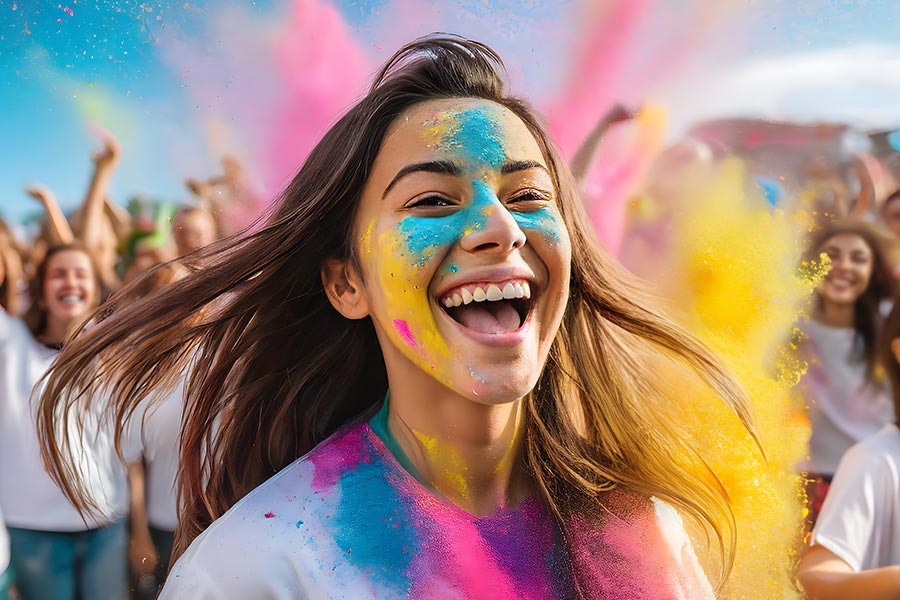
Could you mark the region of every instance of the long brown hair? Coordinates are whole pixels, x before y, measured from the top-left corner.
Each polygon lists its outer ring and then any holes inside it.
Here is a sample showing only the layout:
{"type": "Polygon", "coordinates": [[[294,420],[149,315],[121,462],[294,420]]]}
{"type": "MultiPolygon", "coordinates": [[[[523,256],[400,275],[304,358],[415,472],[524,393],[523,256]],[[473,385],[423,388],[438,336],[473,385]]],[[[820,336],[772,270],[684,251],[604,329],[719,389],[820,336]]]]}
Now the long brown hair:
{"type": "Polygon", "coordinates": [[[184,264],[196,272],[149,297],[101,310],[103,318],[69,344],[51,370],[40,408],[38,423],[49,471],[76,505],[86,512],[93,509],[56,425],[70,410],[84,411],[99,387],[110,384],[118,439],[127,418],[150,389],[171,383],[189,369],[183,424],[179,489],[183,507],[178,525],[176,553],[245,494],[344,425],[376,411],[387,389],[385,369],[371,320],[345,320],[328,303],[320,280],[319,267],[326,258],[355,259],[353,227],[362,189],[389,127],[404,111],[424,101],[439,98],[481,98],[503,105],[521,118],[541,146],[559,194],[560,209],[573,242],[570,302],[538,385],[526,400],[526,461],[543,496],[564,529],[572,514],[597,505],[601,492],[620,485],[635,492],[664,499],[713,529],[722,547],[723,580],[734,554],[734,525],[725,491],[691,448],[691,440],[656,409],[668,402],[644,356],[670,357],[695,370],[749,424],[744,393],[716,359],[693,338],[653,310],[622,268],[600,247],[586,217],[573,178],[535,116],[522,101],[504,95],[502,60],[486,45],[452,36],[436,35],[413,42],[398,51],[378,73],[368,94],[329,130],[283,193],[266,223],[246,238],[222,241],[184,264]]]}
{"type": "Polygon", "coordinates": [[[842,220],[829,223],[814,233],[810,238],[805,259],[817,261],[825,243],[835,236],[846,234],[857,236],[869,247],[873,258],[871,275],[867,287],[854,304],[854,328],[856,336],[861,343],[868,376],[872,377],[875,372],[874,368],[878,360],[876,345],[882,321],[881,303],[885,300],[892,298],[896,291],[897,284],[893,274],[886,247],[887,241],[884,235],[874,226],[866,222],[855,220],[842,220]]]}

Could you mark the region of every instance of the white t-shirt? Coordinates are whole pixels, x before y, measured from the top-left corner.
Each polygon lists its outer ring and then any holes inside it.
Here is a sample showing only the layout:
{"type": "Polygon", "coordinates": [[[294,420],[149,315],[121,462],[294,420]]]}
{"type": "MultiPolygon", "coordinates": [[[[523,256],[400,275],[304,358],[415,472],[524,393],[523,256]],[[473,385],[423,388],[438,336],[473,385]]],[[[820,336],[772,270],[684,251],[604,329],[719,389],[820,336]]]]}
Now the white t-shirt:
{"type": "Polygon", "coordinates": [[[842,456],[852,445],[873,434],[895,418],[891,396],[886,382],[874,383],[867,380],[866,364],[860,342],[856,340],[855,329],[828,326],[810,319],[801,326],[806,336],[804,342],[808,363],[808,370],[803,379],[801,389],[808,404],[811,433],[809,446],[810,458],[799,467],[808,472],[829,475],[834,473],[842,456]]]}
{"type": "Polygon", "coordinates": [[[712,600],[714,594],[699,564],[679,516],[666,504],[623,491],[611,491],[603,500],[604,509],[592,519],[574,517],[568,530],[569,549],[564,551],[560,531],[545,504],[535,497],[524,500],[520,505],[486,516],[474,516],[436,495],[405,470],[367,423],[345,428],[250,493],[200,535],[173,567],[160,599],[285,599],[394,598],[530,600],[573,597],[572,562],[582,573],[589,598],[615,598],[619,600],[712,600]]]}
{"type": "Polygon", "coordinates": [[[854,446],[846,453],[838,469],[811,537],[811,543],[821,545],[842,559],[856,572],[891,565],[900,565],[900,469],[900,429],[890,423],[877,433],[854,446]]]}
{"type": "MultiPolygon", "coordinates": [[[[35,422],[38,391],[33,403],[30,398],[33,388],[50,366],[56,353],[35,340],[23,322],[10,316],[0,308],[0,504],[7,526],[49,531],[79,531],[98,526],[89,519],[87,524],[45,471],[41,457],[35,422]]],[[[124,517],[129,508],[126,470],[116,455],[109,432],[100,427],[94,434],[86,433],[76,446],[81,449],[78,468],[86,476],[87,486],[109,521],[124,517]]],[[[94,420],[88,415],[89,428],[94,420]]]]}
{"type": "Polygon", "coordinates": [[[143,455],[145,462],[145,490],[147,517],[150,524],[158,529],[174,531],[178,520],[177,493],[176,485],[179,466],[179,438],[183,401],[183,380],[165,399],[146,410],[141,433],[143,455]]]}

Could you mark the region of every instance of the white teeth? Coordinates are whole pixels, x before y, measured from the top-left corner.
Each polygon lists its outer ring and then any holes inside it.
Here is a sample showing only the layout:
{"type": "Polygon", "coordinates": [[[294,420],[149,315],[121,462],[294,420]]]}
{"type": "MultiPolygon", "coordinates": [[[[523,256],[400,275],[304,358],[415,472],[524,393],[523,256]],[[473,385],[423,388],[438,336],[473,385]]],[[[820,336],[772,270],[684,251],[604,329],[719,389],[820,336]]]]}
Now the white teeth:
{"type": "Polygon", "coordinates": [[[448,308],[458,307],[462,305],[468,305],[473,302],[496,301],[522,298],[529,299],[531,295],[530,285],[526,282],[506,282],[502,288],[497,284],[489,284],[486,289],[476,285],[471,292],[465,287],[443,299],[442,303],[448,308]]]}
{"type": "Polygon", "coordinates": [[[68,295],[61,298],[60,297],[60,301],[64,303],[78,303],[82,301],[82,297],[74,295],[68,295]]]}

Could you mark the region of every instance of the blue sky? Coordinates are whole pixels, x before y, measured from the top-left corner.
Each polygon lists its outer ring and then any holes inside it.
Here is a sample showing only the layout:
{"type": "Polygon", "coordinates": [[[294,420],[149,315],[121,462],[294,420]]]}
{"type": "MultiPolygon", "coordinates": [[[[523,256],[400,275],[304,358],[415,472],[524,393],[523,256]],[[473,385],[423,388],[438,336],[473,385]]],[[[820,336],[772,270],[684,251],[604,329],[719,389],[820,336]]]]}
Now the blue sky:
{"type": "MultiPolygon", "coordinates": [[[[185,175],[203,175],[215,170],[217,157],[211,152],[204,126],[211,106],[200,106],[185,85],[191,74],[179,73],[166,49],[167,40],[193,40],[208,34],[216,13],[231,5],[258,22],[275,27],[289,5],[282,0],[202,2],[84,0],[48,3],[41,0],[0,1],[0,130],[4,134],[0,156],[0,216],[15,222],[35,212],[37,205],[21,191],[27,184],[40,181],[55,190],[65,209],[79,204],[91,169],[90,154],[99,146],[87,123],[99,121],[123,140],[123,160],[112,187],[112,197],[121,204],[133,193],[176,201],[186,198],[181,181],[185,175]]],[[[742,14],[749,36],[734,66],[714,75],[721,81],[743,77],[745,63],[756,76],[782,82],[766,93],[779,95],[757,110],[815,115],[825,104],[858,105],[865,115],[889,120],[897,84],[886,81],[895,74],[882,73],[886,84],[879,86],[877,66],[872,70],[866,58],[879,49],[888,56],[900,34],[900,7],[894,2],[797,1],[743,2],[742,14]],[[824,74],[788,99],[781,87],[797,77],[779,71],[787,57],[800,57],[791,68],[817,70],[824,74]],[[861,82],[850,88],[836,80],[834,92],[828,91],[828,64],[835,64],[834,48],[855,57],[831,78],[861,82]]],[[[477,21],[505,23],[494,41],[505,55],[524,56],[519,67],[536,92],[554,78],[566,53],[565,34],[577,17],[577,4],[560,1],[435,2],[449,29],[463,33],[477,21]],[[547,40],[548,31],[556,33],[558,43],[545,44],[535,53],[535,39],[547,40]]],[[[378,46],[384,33],[377,24],[389,6],[388,0],[343,0],[336,5],[361,42],[378,46]]],[[[690,101],[674,89],[671,101],[675,111],[684,104],[684,119],[727,113],[731,96],[708,94],[706,104],[696,97],[697,83],[690,81],[690,101]]],[[[228,39],[219,39],[208,49],[211,59],[231,52],[228,39]]],[[[661,14],[679,8],[679,0],[654,2],[661,14]]],[[[745,114],[758,109],[745,97],[733,99],[745,114]]],[[[747,95],[741,87],[746,80],[734,81],[735,94],[747,95]]],[[[884,126],[900,126],[900,119],[884,126]]]]}

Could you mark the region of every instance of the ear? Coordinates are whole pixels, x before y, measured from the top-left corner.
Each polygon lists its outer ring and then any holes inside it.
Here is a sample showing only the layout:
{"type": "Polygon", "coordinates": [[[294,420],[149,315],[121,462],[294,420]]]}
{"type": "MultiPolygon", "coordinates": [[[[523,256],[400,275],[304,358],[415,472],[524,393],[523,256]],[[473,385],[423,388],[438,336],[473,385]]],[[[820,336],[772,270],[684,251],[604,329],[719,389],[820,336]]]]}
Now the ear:
{"type": "Polygon", "coordinates": [[[369,315],[369,309],[368,302],[361,284],[361,279],[349,260],[341,260],[334,258],[324,260],[320,268],[320,273],[325,292],[331,304],[340,314],[349,319],[360,319],[369,315]]]}
{"type": "Polygon", "coordinates": [[[892,340],[890,344],[890,348],[895,360],[900,364],[900,336],[892,340]]]}

